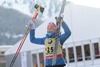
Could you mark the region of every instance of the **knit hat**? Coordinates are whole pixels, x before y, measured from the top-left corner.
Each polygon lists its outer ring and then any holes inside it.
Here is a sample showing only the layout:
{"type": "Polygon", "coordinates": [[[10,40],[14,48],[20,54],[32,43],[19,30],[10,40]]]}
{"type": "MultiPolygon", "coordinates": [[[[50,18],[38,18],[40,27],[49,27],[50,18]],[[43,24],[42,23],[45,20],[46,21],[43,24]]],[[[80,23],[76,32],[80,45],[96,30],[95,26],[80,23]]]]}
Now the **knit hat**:
{"type": "Polygon", "coordinates": [[[56,28],[56,24],[52,22],[49,22],[49,23],[47,27],[47,32],[55,32],[56,28]]]}

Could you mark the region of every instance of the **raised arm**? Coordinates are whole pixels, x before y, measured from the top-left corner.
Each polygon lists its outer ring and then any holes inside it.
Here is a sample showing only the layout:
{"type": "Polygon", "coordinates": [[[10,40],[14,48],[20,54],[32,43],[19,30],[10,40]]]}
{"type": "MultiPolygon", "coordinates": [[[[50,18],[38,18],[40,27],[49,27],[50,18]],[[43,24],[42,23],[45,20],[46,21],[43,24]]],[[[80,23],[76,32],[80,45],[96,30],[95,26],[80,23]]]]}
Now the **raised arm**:
{"type": "Polygon", "coordinates": [[[68,39],[71,34],[71,32],[67,24],[63,21],[62,24],[62,28],[64,29],[64,33],[60,36],[60,43],[63,45],[64,42],[68,39]]]}
{"type": "Polygon", "coordinates": [[[44,45],[45,37],[41,38],[36,38],[35,35],[35,25],[32,20],[29,22],[29,25],[31,25],[30,28],[31,26],[30,35],[30,42],[37,44],[39,44],[40,46],[40,44],[44,45]]]}
{"type": "Polygon", "coordinates": [[[44,46],[45,37],[41,38],[36,38],[35,35],[35,29],[31,29],[30,32],[30,40],[32,43],[39,44],[43,44],[44,46]]]}

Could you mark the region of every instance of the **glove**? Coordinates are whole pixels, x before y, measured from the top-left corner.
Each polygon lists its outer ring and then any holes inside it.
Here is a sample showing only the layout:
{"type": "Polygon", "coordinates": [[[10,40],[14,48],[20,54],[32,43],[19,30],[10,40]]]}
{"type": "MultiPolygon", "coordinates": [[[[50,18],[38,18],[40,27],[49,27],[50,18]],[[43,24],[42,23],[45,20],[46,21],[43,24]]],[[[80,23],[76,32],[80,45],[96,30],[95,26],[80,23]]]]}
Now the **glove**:
{"type": "Polygon", "coordinates": [[[35,29],[35,25],[31,19],[28,23],[28,27],[29,25],[31,29],[35,29]]]}
{"type": "Polygon", "coordinates": [[[59,19],[63,20],[64,16],[63,12],[60,16],[56,16],[55,18],[56,20],[59,19]]]}

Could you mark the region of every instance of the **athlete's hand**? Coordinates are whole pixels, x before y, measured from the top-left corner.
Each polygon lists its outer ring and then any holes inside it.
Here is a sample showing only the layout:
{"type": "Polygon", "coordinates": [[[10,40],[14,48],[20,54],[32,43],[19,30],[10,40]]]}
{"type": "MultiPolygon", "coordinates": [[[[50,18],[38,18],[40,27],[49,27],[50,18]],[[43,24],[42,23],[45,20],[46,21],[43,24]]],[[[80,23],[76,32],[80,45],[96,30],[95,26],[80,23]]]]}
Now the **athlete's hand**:
{"type": "Polygon", "coordinates": [[[29,25],[31,29],[35,29],[35,25],[31,19],[28,23],[29,24],[24,26],[28,27],[29,25]]]}
{"type": "Polygon", "coordinates": [[[31,29],[35,29],[35,25],[33,21],[31,21],[33,20],[29,21],[29,26],[30,24],[31,29]]]}

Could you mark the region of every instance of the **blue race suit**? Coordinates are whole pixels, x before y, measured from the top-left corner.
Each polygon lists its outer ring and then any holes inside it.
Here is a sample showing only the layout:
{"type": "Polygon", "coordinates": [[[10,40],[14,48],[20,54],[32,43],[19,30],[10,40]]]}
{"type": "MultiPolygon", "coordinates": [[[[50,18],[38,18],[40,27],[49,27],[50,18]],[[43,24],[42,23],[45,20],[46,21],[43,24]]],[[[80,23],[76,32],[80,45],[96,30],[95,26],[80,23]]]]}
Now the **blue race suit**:
{"type": "MultiPolygon", "coordinates": [[[[55,33],[52,33],[52,35],[49,35],[49,33],[47,33],[45,37],[42,37],[42,38],[37,38],[35,37],[35,29],[32,29],[30,30],[30,40],[32,43],[35,43],[35,44],[41,44],[41,45],[45,45],[46,47],[45,47],[45,50],[46,50],[46,64],[45,64],[46,66],[52,66],[52,51],[53,49],[52,49],[52,46],[48,46],[53,44],[51,44],[52,43],[54,44],[55,41],[54,37],[55,38],[55,33]],[[51,48],[51,50],[49,48],[51,48]],[[49,44],[49,45],[46,44],[49,44]],[[48,50],[49,49],[49,50],[48,50]],[[50,53],[51,52],[51,53],[50,53]]],[[[58,46],[59,48],[58,48],[60,51],[59,50],[57,55],[57,60],[55,66],[57,66],[58,65],[59,66],[60,65],[60,66],[63,65],[63,66],[65,65],[65,62],[62,54],[62,46],[63,44],[69,37],[71,35],[71,32],[68,26],[67,25],[64,21],[62,22],[62,27],[64,29],[64,33],[60,35],[60,42],[59,42],[59,46],[58,46]]]]}

